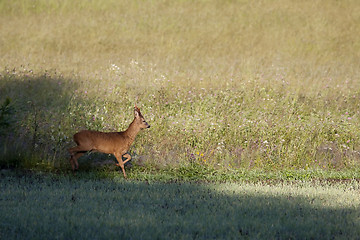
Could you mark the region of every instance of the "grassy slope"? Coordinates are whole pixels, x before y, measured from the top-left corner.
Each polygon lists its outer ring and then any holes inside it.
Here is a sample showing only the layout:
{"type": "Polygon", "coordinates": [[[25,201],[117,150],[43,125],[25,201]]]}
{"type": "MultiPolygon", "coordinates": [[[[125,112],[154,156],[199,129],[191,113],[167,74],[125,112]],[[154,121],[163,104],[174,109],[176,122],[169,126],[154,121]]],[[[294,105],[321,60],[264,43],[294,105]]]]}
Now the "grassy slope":
{"type": "Polygon", "coordinates": [[[243,237],[254,239],[264,239],[285,238],[306,239],[313,238],[318,239],[341,238],[352,239],[359,236],[360,223],[359,208],[360,204],[358,196],[359,182],[352,182],[332,184],[290,183],[275,184],[271,186],[260,184],[235,184],[153,183],[125,181],[121,178],[107,179],[96,179],[93,175],[83,174],[77,177],[24,174],[19,175],[13,172],[2,170],[0,179],[1,195],[0,211],[3,213],[0,221],[0,235],[2,239],[30,238],[79,239],[95,238],[100,239],[118,238],[151,239],[162,238],[183,239],[210,239],[231,239],[243,237]]]}
{"type": "Polygon", "coordinates": [[[132,117],[132,106],[136,100],[153,129],[141,133],[131,151],[136,160],[143,161],[150,166],[180,168],[190,163],[217,169],[250,169],[271,171],[304,169],[334,171],[350,170],[358,174],[359,158],[359,58],[360,46],[358,42],[360,4],[356,1],[256,1],[203,1],[199,2],[179,1],[104,1],[100,2],[76,1],[1,1],[0,6],[0,57],[0,100],[10,96],[15,110],[13,127],[2,139],[3,166],[19,166],[27,168],[66,168],[67,148],[72,145],[71,136],[77,129],[121,130],[127,127],[132,117]]]}

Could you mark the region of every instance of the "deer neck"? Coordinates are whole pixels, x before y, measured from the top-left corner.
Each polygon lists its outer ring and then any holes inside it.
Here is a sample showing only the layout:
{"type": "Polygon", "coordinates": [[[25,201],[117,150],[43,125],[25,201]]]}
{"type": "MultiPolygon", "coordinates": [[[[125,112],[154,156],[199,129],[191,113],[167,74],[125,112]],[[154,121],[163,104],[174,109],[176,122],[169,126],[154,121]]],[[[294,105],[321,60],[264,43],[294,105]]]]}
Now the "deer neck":
{"type": "Polygon", "coordinates": [[[131,141],[134,141],[135,138],[138,133],[139,133],[140,129],[137,125],[136,122],[136,117],[129,126],[127,130],[125,131],[125,135],[131,139],[131,141]]]}

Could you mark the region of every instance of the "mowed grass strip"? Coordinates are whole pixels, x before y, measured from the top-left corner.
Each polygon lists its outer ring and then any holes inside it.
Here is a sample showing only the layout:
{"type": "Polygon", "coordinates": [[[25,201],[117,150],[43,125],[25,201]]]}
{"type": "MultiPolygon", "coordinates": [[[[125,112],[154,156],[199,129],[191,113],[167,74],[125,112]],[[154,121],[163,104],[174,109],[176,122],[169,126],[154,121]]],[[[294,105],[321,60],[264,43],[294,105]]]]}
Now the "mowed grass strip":
{"type": "Polygon", "coordinates": [[[125,181],[120,177],[112,179],[97,179],[86,174],[75,177],[67,175],[21,174],[3,170],[1,174],[0,186],[2,190],[0,197],[0,209],[1,213],[0,232],[2,239],[17,239],[21,238],[34,239],[44,238],[61,239],[107,239],[111,238],[140,239],[229,239],[245,237],[251,239],[293,238],[298,239],[325,239],[336,238],[355,239],[360,235],[359,194],[360,184],[355,181],[334,183],[330,184],[325,182],[316,184],[308,182],[281,183],[270,186],[262,183],[242,184],[158,183],[131,181],[125,181]]]}

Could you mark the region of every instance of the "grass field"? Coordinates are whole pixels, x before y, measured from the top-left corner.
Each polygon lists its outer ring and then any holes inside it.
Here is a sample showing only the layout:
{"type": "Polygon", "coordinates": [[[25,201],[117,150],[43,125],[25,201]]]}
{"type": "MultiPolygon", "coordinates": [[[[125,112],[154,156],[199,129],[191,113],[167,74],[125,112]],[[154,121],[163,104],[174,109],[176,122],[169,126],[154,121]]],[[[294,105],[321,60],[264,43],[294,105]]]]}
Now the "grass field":
{"type": "Polygon", "coordinates": [[[131,150],[131,154],[146,165],[156,169],[180,167],[196,164],[214,169],[278,171],[287,170],[359,171],[359,62],[360,46],[358,42],[360,4],[356,1],[259,1],[255,3],[251,1],[100,1],[0,1],[1,60],[0,101],[3,105],[1,114],[2,166],[48,169],[68,169],[67,150],[72,144],[72,133],[85,128],[108,131],[124,131],[132,119],[132,108],[135,102],[140,106],[147,121],[153,126],[140,134],[131,150]],[[5,98],[10,98],[10,104],[6,105],[5,98]]]}
{"type": "Polygon", "coordinates": [[[299,183],[284,182],[271,185],[260,183],[225,184],[175,183],[124,181],[122,177],[107,179],[96,178],[90,174],[81,174],[76,177],[58,175],[19,173],[2,170],[0,181],[1,195],[0,204],[1,217],[0,222],[0,238],[5,239],[42,239],[51,237],[53,239],[110,239],[114,238],[127,239],[304,239],[357,239],[360,233],[359,182],[353,181],[333,183],[325,182],[307,182],[299,183]]]}
{"type": "Polygon", "coordinates": [[[141,239],[237,239],[242,237],[252,239],[356,239],[360,234],[359,198],[360,160],[360,41],[360,3],[356,0],[306,0],[230,1],[106,0],[100,1],[72,0],[1,0],[0,5],[0,239],[42,238],[71,239],[108,238],[141,239]],[[72,135],[82,129],[109,131],[124,131],[133,119],[133,107],[136,102],[151,128],[141,132],[130,149],[133,167],[127,167],[128,181],[124,181],[110,156],[93,153],[79,159],[80,169],[76,176],[71,175],[67,149],[73,146],[72,135]]]}

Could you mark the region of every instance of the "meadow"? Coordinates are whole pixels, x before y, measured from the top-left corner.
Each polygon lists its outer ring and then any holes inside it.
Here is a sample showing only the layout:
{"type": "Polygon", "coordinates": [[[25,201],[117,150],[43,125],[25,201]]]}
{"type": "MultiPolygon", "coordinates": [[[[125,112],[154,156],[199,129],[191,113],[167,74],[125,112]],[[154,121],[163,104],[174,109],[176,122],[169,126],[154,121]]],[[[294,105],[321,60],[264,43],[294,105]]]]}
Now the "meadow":
{"type": "MultiPolygon", "coordinates": [[[[255,3],[250,1],[95,1],[0,1],[1,37],[0,51],[1,155],[1,166],[31,169],[64,170],[69,169],[67,148],[73,146],[72,135],[80,129],[111,131],[125,130],[133,118],[133,107],[136,102],[153,128],[140,134],[130,150],[136,164],[156,170],[190,168],[205,168],[214,171],[314,171],[335,172],[350,171],[352,176],[359,176],[359,58],[360,46],[357,39],[360,25],[360,4],[356,1],[259,1],[255,3]]],[[[96,155],[83,160],[83,166],[103,157],[96,155]]]]}
{"type": "Polygon", "coordinates": [[[359,237],[360,221],[359,211],[360,147],[359,115],[360,103],[360,4],[357,0],[253,1],[209,0],[205,1],[131,0],[76,1],[64,0],[1,0],[0,5],[0,174],[0,239],[35,239],[52,237],[56,239],[122,238],[129,239],[237,239],[241,237],[252,239],[353,239],[359,237]],[[71,135],[82,129],[109,131],[124,131],[133,119],[133,107],[136,102],[151,128],[140,132],[130,150],[133,160],[126,170],[129,180],[123,179],[111,156],[93,153],[81,158],[79,171],[75,176],[71,173],[67,148],[74,146],[71,135]]]}

